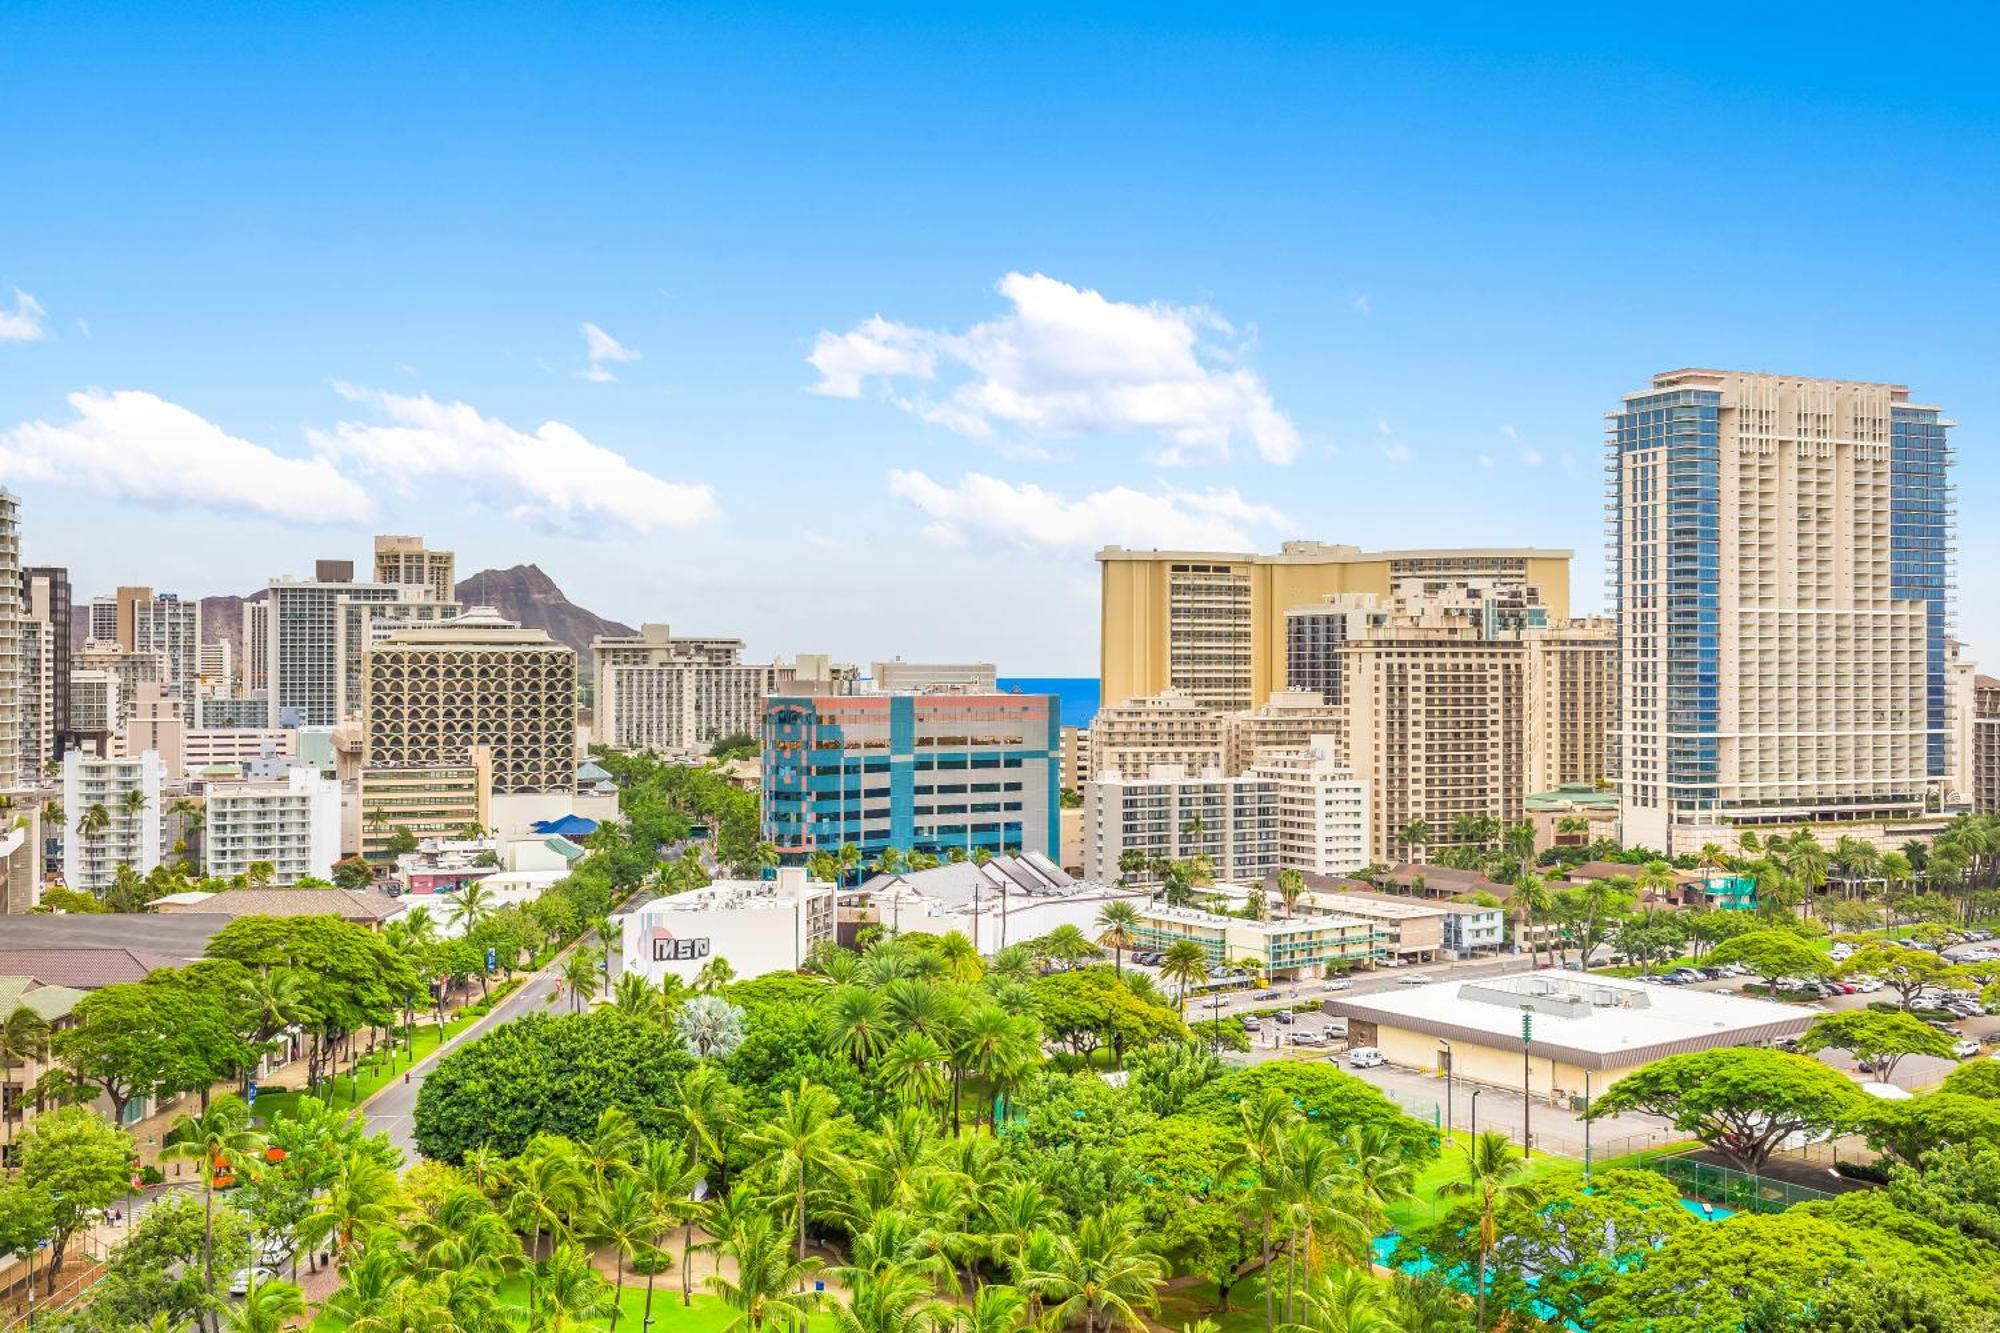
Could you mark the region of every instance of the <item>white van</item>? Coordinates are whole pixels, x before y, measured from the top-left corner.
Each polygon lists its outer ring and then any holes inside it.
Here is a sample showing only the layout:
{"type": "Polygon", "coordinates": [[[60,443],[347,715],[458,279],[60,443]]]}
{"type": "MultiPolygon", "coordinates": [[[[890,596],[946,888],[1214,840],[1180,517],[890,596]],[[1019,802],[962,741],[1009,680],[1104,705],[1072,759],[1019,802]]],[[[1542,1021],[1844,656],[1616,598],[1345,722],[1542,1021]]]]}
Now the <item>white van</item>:
{"type": "Polygon", "coordinates": [[[1383,1055],[1377,1047],[1357,1047],[1347,1052],[1347,1062],[1350,1068],[1368,1068],[1382,1066],[1385,1062],[1383,1055]]]}

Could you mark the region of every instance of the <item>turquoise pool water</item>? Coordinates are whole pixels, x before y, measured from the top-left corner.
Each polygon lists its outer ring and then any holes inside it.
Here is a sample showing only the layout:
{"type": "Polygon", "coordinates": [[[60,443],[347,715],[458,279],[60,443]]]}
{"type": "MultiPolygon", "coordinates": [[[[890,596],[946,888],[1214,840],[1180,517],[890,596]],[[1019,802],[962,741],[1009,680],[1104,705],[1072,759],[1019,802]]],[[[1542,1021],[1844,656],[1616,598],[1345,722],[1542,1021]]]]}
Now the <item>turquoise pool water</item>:
{"type": "MultiPolygon", "coordinates": [[[[1427,1254],[1415,1253],[1396,1263],[1395,1255],[1400,1239],[1400,1233],[1389,1232],[1375,1238],[1371,1245],[1373,1263],[1379,1266],[1395,1268],[1413,1276],[1420,1276],[1433,1270],[1435,1263],[1427,1254]]],[[[1705,1213],[1700,1202],[1683,1198],[1682,1206],[1697,1219],[1721,1221],[1733,1215],[1734,1210],[1717,1205],[1705,1213]]],[[[1469,1291],[1473,1284],[1470,1274],[1453,1277],[1453,1284],[1469,1291]]]]}

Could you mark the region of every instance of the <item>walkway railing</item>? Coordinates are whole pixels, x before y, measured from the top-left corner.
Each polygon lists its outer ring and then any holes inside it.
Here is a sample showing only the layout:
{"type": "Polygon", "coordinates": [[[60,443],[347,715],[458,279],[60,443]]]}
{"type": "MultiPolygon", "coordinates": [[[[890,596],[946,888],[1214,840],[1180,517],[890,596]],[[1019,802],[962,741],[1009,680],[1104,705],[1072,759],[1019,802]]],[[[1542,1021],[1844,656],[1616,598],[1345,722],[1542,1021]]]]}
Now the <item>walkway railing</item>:
{"type": "Polygon", "coordinates": [[[1643,1162],[1644,1169],[1657,1172],[1675,1183],[1686,1197],[1738,1212],[1777,1213],[1799,1203],[1832,1199],[1834,1194],[1770,1177],[1743,1172],[1685,1156],[1664,1156],[1643,1162]]]}

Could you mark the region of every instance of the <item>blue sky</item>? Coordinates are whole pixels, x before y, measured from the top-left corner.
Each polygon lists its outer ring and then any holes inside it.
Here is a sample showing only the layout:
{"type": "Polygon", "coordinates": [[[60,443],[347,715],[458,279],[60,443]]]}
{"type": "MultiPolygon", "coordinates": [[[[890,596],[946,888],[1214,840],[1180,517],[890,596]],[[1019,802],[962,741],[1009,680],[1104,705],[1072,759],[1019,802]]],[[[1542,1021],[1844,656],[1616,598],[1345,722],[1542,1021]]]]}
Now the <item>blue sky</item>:
{"type": "Polygon", "coordinates": [[[2000,415],[2000,98],[1987,19],[1848,23],[1826,8],[1487,16],[1481,10],[1143,5],[1078,18],[1017,7],[428,7],[8,6],[0,87],[0,478],[25,497],[27,557],[71,566],[83,595],[129,581],[195,593],[250,590],[323,554],[362,558],[372,531],[416,532],[460,552],[461,569],[534,560],[594,610],[749,638],[753,652],[992,659],[1012,674],[1095,672],[1097,544],[1306,537],[1376,546],[1531,544],[1577,549],[1576,603],[1601,604],[1600,415],[1657,370],[1693,364],[1904,381],[1958,419],[1962,628],[1976,655],[2000,666],[2000,604],[1979,575],[1998,558],[1990,439],[2000,415]]]}

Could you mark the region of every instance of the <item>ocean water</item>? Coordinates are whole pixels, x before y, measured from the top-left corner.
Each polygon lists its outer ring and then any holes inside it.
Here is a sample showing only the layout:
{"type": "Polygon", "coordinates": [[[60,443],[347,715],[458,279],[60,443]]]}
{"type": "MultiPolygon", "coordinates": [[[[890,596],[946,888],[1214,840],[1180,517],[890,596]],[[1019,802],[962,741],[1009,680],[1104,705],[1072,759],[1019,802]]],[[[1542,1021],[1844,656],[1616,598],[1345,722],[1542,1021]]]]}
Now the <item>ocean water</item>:
{"type": "Polygon", "coordinates": [[[1088,727],[1099,706],[1100,681],[1096,678],[1037,678],[1003,677],[998,679],[998,687],[1005,691],[1054,695],[1058,697],[1061,724],[1070,727],[1088,727]]]}

